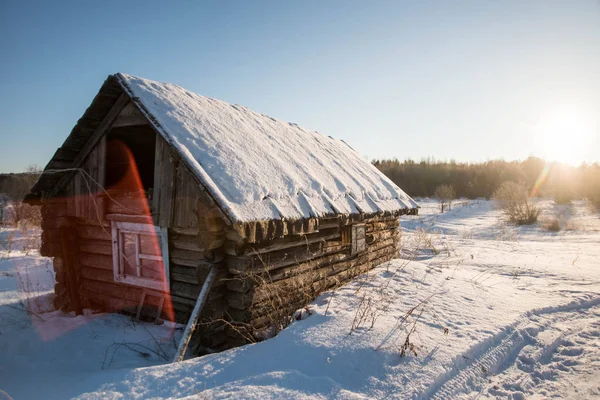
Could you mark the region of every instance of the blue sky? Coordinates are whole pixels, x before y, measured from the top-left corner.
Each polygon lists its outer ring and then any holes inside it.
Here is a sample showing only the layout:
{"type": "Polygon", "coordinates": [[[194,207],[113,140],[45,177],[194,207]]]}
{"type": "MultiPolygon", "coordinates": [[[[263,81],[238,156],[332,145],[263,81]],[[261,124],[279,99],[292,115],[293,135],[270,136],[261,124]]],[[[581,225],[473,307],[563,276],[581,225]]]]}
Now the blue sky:
{"type": "Polygon", "coordinates": [[[0,8],[0,172],[18,171],[33,163],[44,166],[81,116],[108,75],[119,71],[155,80],[176,83],[194,92],[234,103],[341,138],[370,159],[386,157],[454,159],[458,161],[481,161],[494,158],[521,159],[533,154],[573,161],[600,161],[600,1],[491,1],[355,2],[343,1],[311,2],[90,2],[3,2],[0,8]]]}

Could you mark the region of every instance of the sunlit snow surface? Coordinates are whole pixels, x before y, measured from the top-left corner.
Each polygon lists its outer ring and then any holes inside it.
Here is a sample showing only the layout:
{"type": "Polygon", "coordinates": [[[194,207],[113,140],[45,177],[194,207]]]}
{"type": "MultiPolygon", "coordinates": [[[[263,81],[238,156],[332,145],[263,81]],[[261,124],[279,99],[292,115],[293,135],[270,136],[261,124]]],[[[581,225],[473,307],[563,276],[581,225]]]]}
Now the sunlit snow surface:
{"type": "Polygon", "coordinates": [[[441,398],[600,398],[600,278],[598,263],[600,255],[600,219],[582,202],[560,207],[549,201],[540,201],[544,220],[559,214],[564,231],[549,233],[541,225],[517,228],[506,224],[491,201],[459,201],[451,211],[440,215],[436,203],[423,199],[420,217],[402,217],[404,258],[383,265],[335,291],[323,294],[309,307],[312,313],[267,341],[176,364],[166,364],[162,358],[137,343],[161,353],[155,343],[160,343],[164,353],[173,354],[173,331],[169,327],[135,323],[120,315],[91,315],[75,317],[56,311],[39,310],[43,322],[18,309],[23,295],[17,288],[16,272],[27,268],[44,283],[40,289],[41,297],[53,291],[44,257],[12,251],[0,263],[0,388],[15,398],[177,398],[190,396],[204,398],[395,398],[410,399],[441,398]],[[111,353],[115,343],[129,343],[133,349],[120,346],[109,364],[106,353],[111,353]],[[358,328],[350,329],[357,324],[357,310],[367,310],[358,328]],[[402,347],[412,327],[405,357],[401,357],[402,347]]]}

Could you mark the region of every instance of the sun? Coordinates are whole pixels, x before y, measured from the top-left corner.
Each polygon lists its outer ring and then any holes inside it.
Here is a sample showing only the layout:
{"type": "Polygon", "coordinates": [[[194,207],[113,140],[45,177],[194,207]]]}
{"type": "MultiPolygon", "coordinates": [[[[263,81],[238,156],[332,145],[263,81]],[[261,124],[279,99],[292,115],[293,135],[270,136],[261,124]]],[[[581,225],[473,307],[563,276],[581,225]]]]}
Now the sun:
{"type": "Polygon", "coordinates": [[[573,165],[579,165],[584,159],[589,145],[594,133],[593,125],[583,114],[574,108],[567,107],[557,108],[554,112],[546,114],[542,117],[536,126],[536,138],[535,143],[537,152],[542,157],[548,161],[557,161],[573,165]]]}

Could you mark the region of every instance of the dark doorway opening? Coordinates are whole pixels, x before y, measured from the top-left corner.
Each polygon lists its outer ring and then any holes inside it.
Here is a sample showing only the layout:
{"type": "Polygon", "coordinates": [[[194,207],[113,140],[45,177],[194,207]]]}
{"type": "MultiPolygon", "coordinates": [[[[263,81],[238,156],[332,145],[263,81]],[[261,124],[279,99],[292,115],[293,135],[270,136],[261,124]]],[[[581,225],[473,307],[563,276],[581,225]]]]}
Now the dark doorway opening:
{"type": "Polygon", "coordinates": [[[147,126],[134,126],[114,128],[108,132],[106,140],[106,168],[105,183],[107,189],[122,192],[137,192],[144,191],[147,197],[151,197],[154,184],[156,133],[151,127],[147,126]]]}

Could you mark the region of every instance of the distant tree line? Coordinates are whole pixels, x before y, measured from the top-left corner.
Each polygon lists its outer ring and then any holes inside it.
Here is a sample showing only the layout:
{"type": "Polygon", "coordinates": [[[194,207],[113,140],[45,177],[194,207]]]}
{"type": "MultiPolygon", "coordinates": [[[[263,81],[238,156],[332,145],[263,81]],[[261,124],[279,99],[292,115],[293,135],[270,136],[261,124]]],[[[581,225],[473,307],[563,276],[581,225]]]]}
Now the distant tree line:
{"type": "Polygon", "coordinates": [[[437,161],[433,159],[425,159],[420,161],[389,159],[374,160],[373,164],[412,197],[434,197],[436,190],[442,185],[449,185],[455,192],[456,197],[475,198],[491,198],[504,182],[514,182],[522,184],[534,195],[540,197],[553,197],[559,201],[567,201],[577,198],[587,198],[600,203],[600,167],[599,163],[585,164],[575,167],[559,163],[547,163],[543,160],[534,156],[522,161],[513,161],[495,160],[479,163],[461,163],[453,161],[437,161]],[[541,182],[534,191],[538,178],[541,182]]]}

